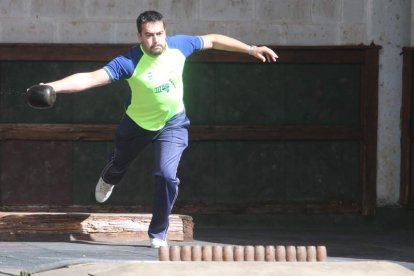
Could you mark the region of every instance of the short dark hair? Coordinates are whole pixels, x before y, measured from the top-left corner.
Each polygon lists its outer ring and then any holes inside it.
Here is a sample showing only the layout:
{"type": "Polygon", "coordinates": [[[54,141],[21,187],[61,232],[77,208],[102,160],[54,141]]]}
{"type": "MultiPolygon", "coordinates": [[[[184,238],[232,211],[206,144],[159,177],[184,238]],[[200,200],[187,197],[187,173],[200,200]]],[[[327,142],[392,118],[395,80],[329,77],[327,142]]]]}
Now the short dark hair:
{"type": "Polygon", "coordinates": [[[150,10],[144,12],[139,15],[136,21],[138,32],[141,33],[143,24],[149,22],[155,22],[162,21],[165,27],[164,19],[163,21],[163,15],[156,11],[150,10]]]}

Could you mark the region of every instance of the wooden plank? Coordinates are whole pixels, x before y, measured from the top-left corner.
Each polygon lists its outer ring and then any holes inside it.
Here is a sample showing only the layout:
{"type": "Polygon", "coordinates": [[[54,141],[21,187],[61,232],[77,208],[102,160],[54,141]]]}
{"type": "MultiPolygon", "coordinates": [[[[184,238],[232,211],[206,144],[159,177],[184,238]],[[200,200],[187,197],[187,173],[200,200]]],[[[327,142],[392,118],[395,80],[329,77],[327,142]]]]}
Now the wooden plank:
{"type": "Polygon", "coordinates": [[[102,125],[94,124],[96,125],[82,124],[0,124],[0,140],[77,140],[102,141],[113,140],[116,127],[116,125],[102,125]]]}
{"type": "MultiPolygon", "coordinates": [[[[362,129],[357,127],[327,126],[278,126],[256,125],[224,125],[220,126],[208,125],[195,125],[190,127],[190,140],[195,141],[205,141],[212,140],[216,141],[233,140],[300,140],[304,139],[311,140],[358,140],[362,139],[362,129]]],[[[0,140],[77,140],[100,141],[108,141],[113,140],[116,125],[64,124],[0,124],[0,140]]]]}
{"type": "Polygon", "coordinates": [[[364,139],[362,144],[361,159],[361,172],[362,194],[362,215],[374,215],[376,207],[376,181],[377,159],[377,130],[378,108],[378,86],[379,50],[376,46],[366,50],[366,62],[362,65],[361,92],[361,103],[362,107],[361,125],[364,130],[364,139]]]}
{"type": "Polygon", "coordinates": [[[409,203],[411,171],[411,149],[410,145],[414,135],[414,129],[410,123],[411,121],[411,101],[412,79],[411,81],[413,62],[413,49],[405,48],[403,50],[403,84],[402,97],[401,120],[401,167],[400,172],[401,176],[400,191],[400,203],[404,205],[410,204],[409,203]]]}
{"type": "Polygon", "coordinates": [[[290,203],[265,203],[252,203],[230,204],[201,204],[181,205],[177,204],[175,208],[177,212],[189,214],[224,214],[222,213],[231,214],[268,214],[291,213],[311,214],[312,213],[318,214],[319,213],[361,213],[361,205],[355,202],[341,202],[319,203],[300,203],[296,204],[290,203]]]}
{"type": "MultiPolygon", "coordinates": [[[[45,235],[52,234],[56,236],[68,236],[88,238],[88,240],[102,241],[105,240],[148,240],[148,228],[152,215],[148,214],[96,213],[80,213],[28,212],[0,212],[0,239],[17,239],[34,235],[45,235]]],[[[177,215],[171,215],[168,236],[169,240],[188,241],[193,239],[193,224],[191,216],[177,215]]]]}
{"type": "Polygon", "coordinates": [[[0,44],[0,60],[9,61],[104,61],[108,61],[116,56],[125,53],[134,45],[130,44],[54,44],[0,44]]]}
{"type": "Polygon", "coordinates": [[[199,125],[190,127],[190,136],[191,140],[212,140],[216,141],[225,140],[304,140],[357,140],[362,139],[362,130],[359,128],[335,126],[280,126],[276,127],[272,126],[247,125],[235,126],[205,126],[199,125]]]}
{"type": "MultiPolygon", "coordinates": [[[[174,214],[185,214],[189,215],[196,214],[215,214],[219,213],[224,214],[268,214],[291,213],[361,213],[361,204],[358,202],[348,202],[334,201],[332,202],[298,203],[260,202],[231,204],[223,203],[208,204],[206,203],[194,203],[190,204],[178,202],[174,205],[174,214]]],[[[120,205],[114,206],[39,206],[0,206],[0,212],[61,212],[74,213],[78,212],[89,213],[146,213],[151,211],[151,205],[145,205],[123,206],[120,205]]]]}
{"type": "Polygon", "coordinates": [[[367,123],[367,118],[366,114],[367,110],[368,90],[368,64],[361,64],[360,78],[361,82],[360,83],[360,124],[364,132],[364,139],[360,143],[360,179],[362,195],[361,200],[363,206],[366,206],[367,200],[366,202],[366,197],[365,193],[368,191],[367,186],[368,185],[367,180],[366,174],[367,168],[367,162],[366,139],[366,130],[368,122],[367,123]]]}
{"type": "MultiPolygon", "coordinates": [[[[330,64],[359,64],[364,62],[364,51],[360,51],[367,48],[367,46],[344,47],[328,46],[301,47],[299,46],[294,47],[290,46],[268,46],[278,54],[279,58],[277,63],[299,63],[303,64],[310,63],[315,63],[319,64],[323,63],[330,64]]],[[[201,51],[196,53],[189,57],[188,61],[191,62],[216,63],[235,63],[239,62],[244,63],[258,63],[262,62],[255,58],[242,53],[236,53],[214,50],[210,50],[206,51],[201,51]]]]}
{"type": "MultiPolygon", "coordinates": [[[[115,57],[128,51],[135,44],[34,44],[0,44],[0,60],[15,61],[108,61],[115,57]]],[[[275,50],[280,57],[279,63],[364,63],[364,49],[377,46],[366,46],[362,45],[358,46],[270,46],[269,47],[275,50]]],[[[231,62],[254,63],[261,62],[256,59],[243,53],[238,53],[212,50],[198,52],[189,57],[188,62],[195,62],[220,63],[231,62]]]]}

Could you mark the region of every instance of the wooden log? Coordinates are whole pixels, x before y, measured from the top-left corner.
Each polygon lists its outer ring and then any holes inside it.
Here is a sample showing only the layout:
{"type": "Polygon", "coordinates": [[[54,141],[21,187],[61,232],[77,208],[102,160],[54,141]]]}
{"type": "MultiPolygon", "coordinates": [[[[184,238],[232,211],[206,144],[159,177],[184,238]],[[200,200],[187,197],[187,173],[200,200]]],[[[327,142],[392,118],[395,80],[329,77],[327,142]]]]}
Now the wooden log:
{"type": "MultiPolygon", "coordinates": [[[[68,239],[85,239],[97,241],[118,240],[148,240],[147,230],[151,219],[151,214],[126,214],[104,213],[38,213],[16,212],[0,212],[0,240],[10,240],[31,239],[52,237],[55,239],[63,238],[68,239]]],[[[168,236],[168,240],[187,241],[193,240],[193,223],[191,217],[182,215],[171,215],[168,236]]]]}

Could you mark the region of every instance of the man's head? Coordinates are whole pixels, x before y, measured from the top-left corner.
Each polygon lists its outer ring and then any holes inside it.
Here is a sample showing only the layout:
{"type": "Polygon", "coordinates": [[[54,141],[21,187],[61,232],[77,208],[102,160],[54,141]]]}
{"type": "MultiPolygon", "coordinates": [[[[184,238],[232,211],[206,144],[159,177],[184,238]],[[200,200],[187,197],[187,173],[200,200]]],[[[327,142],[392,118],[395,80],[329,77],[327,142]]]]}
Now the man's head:
{"type": "Polygon", "coordinates": [[[138,39],[140,40],[144,50],[147,53],[154,56],[160,55],[164,50],[166,46],[166,37],[165,26],[162,14],[156,11],[145,11],[139,15],[137,19],[138,39]]]}

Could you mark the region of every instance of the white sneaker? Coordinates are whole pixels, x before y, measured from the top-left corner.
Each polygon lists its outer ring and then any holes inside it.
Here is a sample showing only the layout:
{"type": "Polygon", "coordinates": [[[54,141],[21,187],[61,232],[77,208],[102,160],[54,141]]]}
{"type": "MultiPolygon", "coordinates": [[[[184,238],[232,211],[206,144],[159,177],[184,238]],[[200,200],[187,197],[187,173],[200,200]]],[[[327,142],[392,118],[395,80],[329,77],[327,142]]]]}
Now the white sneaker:
{"type": "Polygon", "coordinates": [[[97,202],[102,203],[106,201],[110,196],[114,187],[114,185],[109,184],[105,183],[101,176],[96,186],[95,193],[95,197],[97,202]]]}
{"type": "Polygon", "coordinates": [[[153,248],[157,249],[163,246],[168,246],[168,244],[166,240],[163,240],[155,238],[152,238],[150,239],[151,243],[151,248],[153,248]]]}

